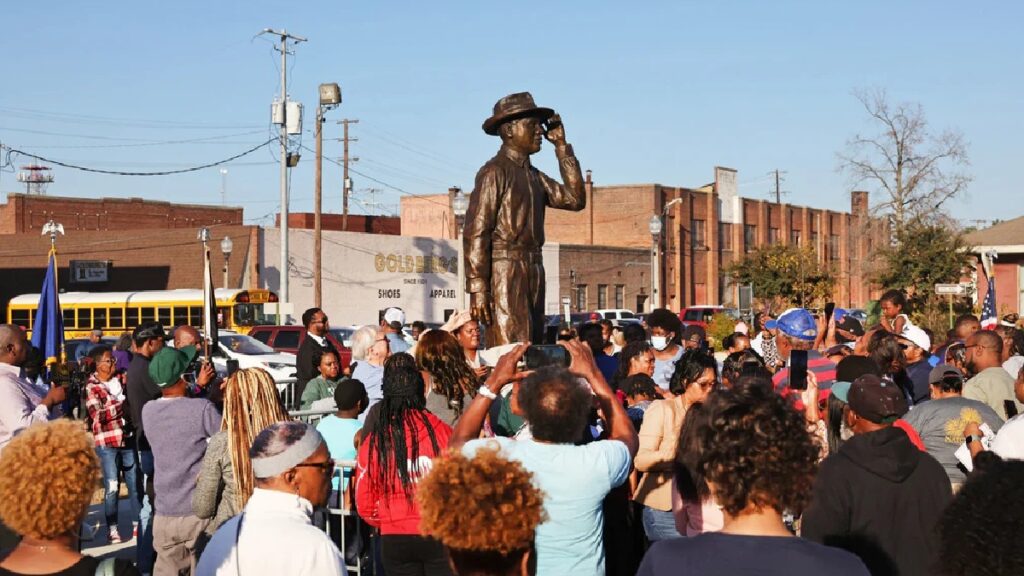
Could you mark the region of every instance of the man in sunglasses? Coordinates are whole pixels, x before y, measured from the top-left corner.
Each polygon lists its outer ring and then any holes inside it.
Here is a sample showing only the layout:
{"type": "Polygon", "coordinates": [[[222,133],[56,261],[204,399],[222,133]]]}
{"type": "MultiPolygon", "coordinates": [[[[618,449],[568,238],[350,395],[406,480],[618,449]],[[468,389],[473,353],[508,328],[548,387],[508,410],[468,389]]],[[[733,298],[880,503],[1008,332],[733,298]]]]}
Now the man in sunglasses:
{"type": "Polygon", "coordinates": [[[950,364],[941,364],[930,370],[929,377],[931,400],[914,408],[903,417],[919,434],[928,452],[943,466],[955,491],[965,479],[965,473],[954,453],[964,442],[963,429],[970,423],[980,425],[985,422],[994,431],[998,431],[1004,422],[995,411],[984,403],[963,397],[964,376],[960,370],[950,364]]]}
{"type": "Polygon", "coordinates": [[[930,373],[932,368],[928,361],[930,354],[931,341],[928,335],[923,329],[908,322],[904,327],[901,333],[897,336],[906,361],[905,371],[910,382],[907,392],[911,406],[916,406],[930,399],[930,373]]]}
{"type": "Polygon", "coordinates": [[[331,479],[335,466],[323,437],[313,427],[301,422],[279,422],[271,425],[257,435],[250,450],[252,470],[256,480],[255,488],[242,513],[228,521],[219,528],[204,551],[195,573],[200,576],[247,574],[310,575],[340,576],[346,573],[344,559],[330,537],[311,523],[311,515],[315,507],[326,506],[331,488],[331,479]]]}

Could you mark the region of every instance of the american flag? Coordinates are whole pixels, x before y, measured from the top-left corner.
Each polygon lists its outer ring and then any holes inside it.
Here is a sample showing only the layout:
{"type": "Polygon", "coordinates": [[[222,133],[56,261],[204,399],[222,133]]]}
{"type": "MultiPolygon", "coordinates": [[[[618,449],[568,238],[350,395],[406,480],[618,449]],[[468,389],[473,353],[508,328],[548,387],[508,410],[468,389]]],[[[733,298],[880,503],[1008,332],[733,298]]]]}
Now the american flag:
{"type": "Polygon", "coordinates": [[[981,316],[981,323],[982,329],[994,329],[998,324],[998,320],[996,312],[995,285],[995,279],[991,275],[988,279],[988,287],[986,296],[983,305],[981,316]]]}

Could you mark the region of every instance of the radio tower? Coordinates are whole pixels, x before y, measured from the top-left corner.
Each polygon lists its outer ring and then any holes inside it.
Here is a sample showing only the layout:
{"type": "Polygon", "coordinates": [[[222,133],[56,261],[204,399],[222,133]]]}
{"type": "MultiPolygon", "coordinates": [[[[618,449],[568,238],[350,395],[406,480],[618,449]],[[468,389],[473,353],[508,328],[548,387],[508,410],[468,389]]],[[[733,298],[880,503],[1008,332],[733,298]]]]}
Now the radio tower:
{"type": "Polygon", "coordinates": [[[55,180],[50,167],[36,164],[23,166],[17,176],[18,181],[26,184],[26,191],[28,195],[37,195],[42,196],[46,194],[47,186],[55,180]]]}

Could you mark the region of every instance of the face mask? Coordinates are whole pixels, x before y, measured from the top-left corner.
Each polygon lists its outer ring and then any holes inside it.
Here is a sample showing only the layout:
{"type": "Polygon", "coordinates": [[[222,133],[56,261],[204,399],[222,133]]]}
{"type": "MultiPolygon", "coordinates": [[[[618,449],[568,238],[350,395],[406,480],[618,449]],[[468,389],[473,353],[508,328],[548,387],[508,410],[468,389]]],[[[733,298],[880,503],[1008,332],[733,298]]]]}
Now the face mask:
{"type": "Polygon", "coordinates": [[[663,336],[651,336],[651,345],[657,350],[661,351],[666,349],[668,345],[668,341],[667,337],[663,336]]]}

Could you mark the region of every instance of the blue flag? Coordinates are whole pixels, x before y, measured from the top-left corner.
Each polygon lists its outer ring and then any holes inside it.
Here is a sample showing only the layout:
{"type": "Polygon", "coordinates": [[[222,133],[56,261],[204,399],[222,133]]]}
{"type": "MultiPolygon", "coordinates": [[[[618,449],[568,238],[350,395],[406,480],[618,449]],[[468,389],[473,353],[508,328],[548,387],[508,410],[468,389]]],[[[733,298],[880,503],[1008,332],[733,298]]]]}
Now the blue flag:
{"type": "Polygon", "coordinates": [[[32,345],[39,348],[46,360],[46,366],[49,367],[63,360],[64,332],[62,313],[59,302],[57,282],[56,257],[55,250],[50,250],[49,261],[33,325],[32,345]]]}

